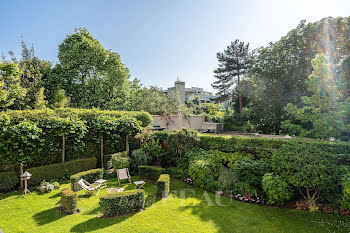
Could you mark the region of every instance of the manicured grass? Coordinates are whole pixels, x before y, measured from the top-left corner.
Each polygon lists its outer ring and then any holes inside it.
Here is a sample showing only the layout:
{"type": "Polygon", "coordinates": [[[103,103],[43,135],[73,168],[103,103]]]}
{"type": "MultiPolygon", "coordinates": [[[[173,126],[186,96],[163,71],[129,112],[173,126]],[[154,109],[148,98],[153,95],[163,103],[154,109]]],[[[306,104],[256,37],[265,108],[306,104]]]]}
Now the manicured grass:
{"type": "MultiPolygon", "coordinates": [[[[234,201],[221,196],[217,202],[214,194],[208,194],[202,190],[188,185],[180,181],[171,179],[171,195],[166,199],[160,200],[156,198],[156,186],[149,183],[145,184],[146,198],[146,210],[133,214],[112,218],[99,218],[99,198],[95,196],[87,197],[81,197],[82,191],[78,191],[80,213],[72,215],[62,214],[58,209],[61,191],[57,190],[44,194],[33,193],[25,198],[18,197],[18,193],[13,193],[0,195],[0,228],[6,233],[11,232],[251,232],[350,232],[350,218],[341,216],[324,214],[262,206],[234,201]],[[180,192],[186,190],[184,198],[180,192]],[[224,206],[220,206],[219,200],[224,206]]],[[[117,179],[107,181],[110,187],[117,186],[117,179]]],[[[134,185],[127,185],[125,189],[131,189],[134,185]]],[[[68,183],[63,183],[62,187],[69,187],[68,183]]],[[[134,177],[135,181],[139,177],[134,177]]],[[[104,189],[101,193],[105,193],[104,189]]]]}

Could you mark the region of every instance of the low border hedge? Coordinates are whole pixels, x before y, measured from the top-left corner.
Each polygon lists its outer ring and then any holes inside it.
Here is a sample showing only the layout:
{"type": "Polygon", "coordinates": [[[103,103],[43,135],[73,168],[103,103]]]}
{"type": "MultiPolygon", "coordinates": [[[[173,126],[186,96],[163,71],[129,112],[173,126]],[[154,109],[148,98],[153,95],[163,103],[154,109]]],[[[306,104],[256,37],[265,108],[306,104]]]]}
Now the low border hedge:
{"type": "Polygon", "coordinates": [[[80,186],[76,183],[81,179],[83,179],[90,183],[92,183],[97,180],[103,178],[103,169],[93,169],[91,170],[85,171],[75,174],[70,177],[71,188],[73,191],[77,191],[81,190],[80,186]]]}
{"type": "Polygon", "coordinates": [[[161,174],[157,182],[157,195],[164,198],[168,197],[168,196],[170,192],[170,175],[168,174],[161,174]]]}
{"type": "Polygon", "coordinates": [[[110,194],[101,195],[100,197],[100,201],[99,203],[102,209],[101,211],[105,217],[110,217],[125,214],[143,209],[144,209],[145,199],[145,195],[144,190],[129,190],[127,191],[110,194]]]}
{"type": "Polygon", "coordinates": [[[61,205],[60,207],[61,211],[67,214],[73,214],[77,212],[78,210],[77,205],[78,199],[77,195],[74,191],[69,189],[66,189],[61,191],[61,205]]]}
{"type": "Polygon", "coordinates": [[[165,168],[154,166],[142,165],[138,167],[139,171],[139,176],[141,176],[141,177],[149,180],[155,182],[157,182],[158,179],[161,174],[166,172],[166,170],[165,168]]]}
{"type": "Polygon", "coordinates": [[[6,192],[12,190],[17,187],[17,185],[19,182],[19,174],[15,173],[17,172],[1,172],[0,175],[0,192],[6,192]]]}
{"type": "Polygon", "coordinates": [[[61,179],[68,175],[77,173],[78,172],[91,169],[96,167],[97,159],[95,158],[89,158],[85,159],[82,159],[72,160],[65,163],[57,163],[43,166],[39,167],[29,168],[27,171],[32,174],[32,178],[28,180],[28,184],[31,185],[36,185],[40,184],[40,182],[44,180],[48,181],[52,179],[61,179]]]}

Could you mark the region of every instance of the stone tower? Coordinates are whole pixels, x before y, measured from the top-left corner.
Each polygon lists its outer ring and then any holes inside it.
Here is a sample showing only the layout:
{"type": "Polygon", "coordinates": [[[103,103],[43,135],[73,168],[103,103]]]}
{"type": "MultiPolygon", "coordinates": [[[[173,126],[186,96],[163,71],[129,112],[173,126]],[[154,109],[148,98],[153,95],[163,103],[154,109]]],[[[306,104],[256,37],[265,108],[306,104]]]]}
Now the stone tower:
{"type": "Polygon", "coordinates": [[[185,82],[184,82],[177,80],[175,83],[174,88],[175,86],[175,91],[178,93],[180,100],[181,103],[184,104],[185,104],[185,82]]]}

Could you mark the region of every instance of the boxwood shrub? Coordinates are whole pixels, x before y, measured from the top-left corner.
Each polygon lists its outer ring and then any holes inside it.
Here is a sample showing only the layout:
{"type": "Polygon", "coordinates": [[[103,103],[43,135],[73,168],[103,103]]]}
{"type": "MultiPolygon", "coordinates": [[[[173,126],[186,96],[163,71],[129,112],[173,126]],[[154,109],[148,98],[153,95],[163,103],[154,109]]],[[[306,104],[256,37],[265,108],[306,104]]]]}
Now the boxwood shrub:
{"type": "Polygon", "coordinates": [[[90,183],[92,183],[97,180],[103,178],[103,169],[94,169],[90,170],[82,172],[75,174],[70,177],[71,189],[74,191],[78,191],[81,189],[79,185],[77,184],[80,179],[83,179],[90,183]]]}
{"type": "Polygon", "coordinates": [[[61,205],[60,207],[62,212],[66,213],[67,214],[73,214],[77,212],[78,210],[77,205],[78,199],[77,195],[74,191],[69,189],[66,189],[61,191],[61,205]]]}
{"type": "Polygon", "coordinates": [[[149,180],[155,182],[157,182],[158,179],[161,174],[166,172],[166,169],[161,167],[153,166],[143,165],[138,167],[139,171],[139,176],[141,176],[141,177],[149,180]]]}
{"type": "Polygon", "coordinates": [[[32,174],[32,178],[28,180],[28,184],[31,185],[37,185],[44,180],[49,181],[47,180],[56,179],[61,179],[68,175],[87,170],[94,168],[96,168],[96,162],[97,162],[96,158],[89,158],[85,159],[82,159],[72,160],[68,162],[64,163],[57,163],[28,169],[27,171],[32,174]]]}
{"type": "Polygon", "coordinates": [[[0,192],[6,192],[12,190],[16,187],[19,182],[19,174],[18,174],[15,172],[1,172],[0,175],[0,192]]]}
{"type": "Polygon", "coordinates": [[[99,203],[102,209],[101,212],[102,212],[104,216],[112,217],[113,216],[125,214],[136,211],[142,209],[144,209],[145,199],[145,195],[144,190],[129,190],[127,191],[110,194],[105,194],[100,196],[100,201],[99,203]]]}
{"type": "Polygon", "coordinates": [[[157,182],[157,195],[160,197],[168,197],[168,196],[170,192],[170,178],[169,174],[161,174],[157,182]]]}

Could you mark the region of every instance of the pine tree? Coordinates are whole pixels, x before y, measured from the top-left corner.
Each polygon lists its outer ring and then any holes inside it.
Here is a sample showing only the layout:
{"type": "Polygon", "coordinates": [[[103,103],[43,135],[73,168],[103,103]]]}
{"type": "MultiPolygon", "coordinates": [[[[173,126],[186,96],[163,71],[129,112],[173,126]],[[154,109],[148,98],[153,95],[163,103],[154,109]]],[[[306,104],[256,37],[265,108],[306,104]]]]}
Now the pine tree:
{"type": "Polygon", "coordinates": [[[234,94],[238,95],[240,111],[241,112],[243,107],[242,94],[237,91],[236,87],[240,86],[241,78],[246,75],[248,71],[251,66],[251,55],[249,51],[249,43],[247,44],[241,42],[237,39],[228,46],[227,49],[222,52],[217,53],[217,58],[219,63],[219,67],[214,71],[216,80],[212,85],[213,88],[218,90],[218,94],[224,96],[228,99],[234,94]]]}

